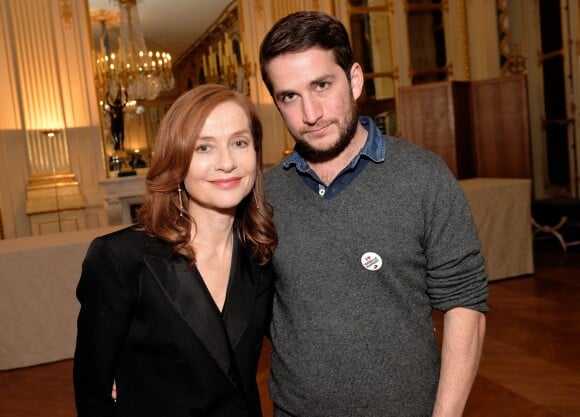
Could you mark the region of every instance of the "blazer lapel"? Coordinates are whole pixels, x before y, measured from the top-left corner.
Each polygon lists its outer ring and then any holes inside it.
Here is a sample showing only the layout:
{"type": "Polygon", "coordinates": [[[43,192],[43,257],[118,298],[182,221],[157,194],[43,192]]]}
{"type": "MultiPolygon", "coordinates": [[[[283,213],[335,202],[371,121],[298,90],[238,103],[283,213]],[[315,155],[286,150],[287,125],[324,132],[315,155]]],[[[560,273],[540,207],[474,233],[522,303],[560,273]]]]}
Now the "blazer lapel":
{"type": "Polygon", "coordinates": [[[224,310],[224,320],[227,330],[232,348],[235,349],[249,323],[254,311],[256,300],[256,296],[259,280],[259,270],[257,264],[249,260],[246,252],[242,247],[236,235],[234,240],[235,244],[234,247],[233,260],[231,269],[228,296],[224,310]]]}
{"type": "Polygon", "coordinates": [[[189,268],[189,261],[181,256],[173,261],[155,256],[145,255],[145,261],[170,301],[202,343],[228,379],[236,386],[231,377],[231,352],[227,334],[222,320],[219,313],[197,271],[189,268]]]}

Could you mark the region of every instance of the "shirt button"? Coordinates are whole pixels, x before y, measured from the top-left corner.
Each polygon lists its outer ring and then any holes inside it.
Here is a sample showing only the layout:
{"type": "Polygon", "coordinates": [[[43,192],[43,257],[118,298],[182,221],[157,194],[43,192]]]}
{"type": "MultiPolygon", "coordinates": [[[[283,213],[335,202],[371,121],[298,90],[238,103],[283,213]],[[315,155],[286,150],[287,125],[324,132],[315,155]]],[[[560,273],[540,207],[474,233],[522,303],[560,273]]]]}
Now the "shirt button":
{"type": "Polygon", "coordinates": [[[325,192],[326,190],[322,188],[320,188],[318,194],[319,192],[319,194],[322,198],[325,194],[325,192]]]}

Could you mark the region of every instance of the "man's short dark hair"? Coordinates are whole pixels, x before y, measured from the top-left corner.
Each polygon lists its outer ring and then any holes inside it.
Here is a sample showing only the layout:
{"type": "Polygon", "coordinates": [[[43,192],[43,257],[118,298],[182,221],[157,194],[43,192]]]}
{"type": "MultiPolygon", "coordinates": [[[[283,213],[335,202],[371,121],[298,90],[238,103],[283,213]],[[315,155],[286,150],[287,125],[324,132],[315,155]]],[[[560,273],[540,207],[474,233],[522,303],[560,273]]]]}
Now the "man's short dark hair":
{"type": "Polygon", "coordinates": [[[332,51],[336,62],[344,71],[350,81],[350,73],[354,60],[349,38],[346,29],[342,23],[330,15],[319,12],[297,12],[288,15],[277,22],[266,35],[261,44],[259,54],[261,74],[263,80],[271,95],[273,94],[273,88],[266,69],[269,62],[280,55],[285,53],[300,52],[316,47],[332,51]]]}

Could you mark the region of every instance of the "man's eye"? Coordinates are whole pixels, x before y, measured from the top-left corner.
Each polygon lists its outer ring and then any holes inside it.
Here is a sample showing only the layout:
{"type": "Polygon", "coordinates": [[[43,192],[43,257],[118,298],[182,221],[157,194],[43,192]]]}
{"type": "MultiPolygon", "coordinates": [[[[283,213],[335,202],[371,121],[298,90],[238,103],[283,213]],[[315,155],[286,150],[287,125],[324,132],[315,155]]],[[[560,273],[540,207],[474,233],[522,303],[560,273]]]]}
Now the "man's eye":
{"type": "Polygon", "coordinates": [[[325,81],[323,82],[319,82],[317,85],[317,89],[320,91],[327,89],[329,87],[329,83],[325,81]]]}
{"type": "Polygon", "coordinates": [[[243,148],[248,146],[248,141],[244,139],[239,139],[234,142],[234,145],[239,148],[243,148]]]}
{"type": "Polygon", "coordinates": [[[289,102],[293,100],[296,96],[295,94],[290,93],[288,94],[284,94],[286,95],[282,96],[282,102],[289,102]]]}

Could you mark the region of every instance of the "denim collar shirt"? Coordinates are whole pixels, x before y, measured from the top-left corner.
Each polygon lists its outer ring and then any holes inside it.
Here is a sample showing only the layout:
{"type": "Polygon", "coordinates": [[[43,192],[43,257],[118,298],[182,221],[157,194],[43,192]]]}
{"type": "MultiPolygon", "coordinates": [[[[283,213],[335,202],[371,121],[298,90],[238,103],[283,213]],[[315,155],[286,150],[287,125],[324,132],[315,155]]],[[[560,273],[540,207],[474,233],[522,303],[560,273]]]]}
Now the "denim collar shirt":
{"type": "Polygon", "coordinates": [[[323,198],[330,199],[337,195],[347,187],[363,170],[369,161],[376,163],[381,163],[385,161],[386,143],[382,133],[370,117],[363,116],[359,118],[362,126],[367,130],[368,134],[366,142],[359,152],[352,160],[336,177],[331,183],[327,185],[322,182],[314,170],[310,167],[308,163],[299,153],[294,150],[282,163],[282,168],[287,169],[295,165],[297,172],[308,187],[318,194],[323,198]]]}

